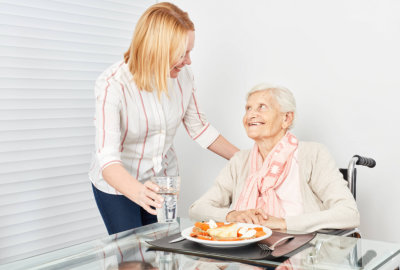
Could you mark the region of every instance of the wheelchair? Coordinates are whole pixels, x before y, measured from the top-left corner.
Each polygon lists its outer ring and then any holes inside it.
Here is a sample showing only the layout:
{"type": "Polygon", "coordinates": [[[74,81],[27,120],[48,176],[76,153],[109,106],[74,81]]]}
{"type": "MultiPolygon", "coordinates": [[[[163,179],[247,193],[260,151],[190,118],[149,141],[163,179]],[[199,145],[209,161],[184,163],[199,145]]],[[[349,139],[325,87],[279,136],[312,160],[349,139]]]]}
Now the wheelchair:
{"type": "MultiPolygon", "coordinates": [[[[355,200],[356,198],[356,182],[357,170],[356,165],[370,167],[368,168],[373,168],[376,166],[376,162],[374,159],[358,155],[354,155],[350,161],[347,168],[340,168],[339,170],[342,174],[344,178],[348,183],[348,186],[355,200]]],[[[344,236],[348,236],[357,238],[361,238],[360,232],[358,228],[353,229],[323,229],[318,232],[324,233],[344,236]]]]}
{"type": "MultiPolygon", "coordinates": [[[[342,174],[344,178],[348,183],[348,186],[351,192],[356,200],[356,182],[357,170],[356,165],[370,167],[368,168],[373,168],[376,166],[376,162],[374,159],[357,155],[354,155],[350,161],[347,168],[340,168],[339,170],[342,174]]],[[[362,267],[364,266],[372,259],[378,254],[373,250],[369,250],[359,257],[360,251],[356,245],[353,249],[349,255],[349,261],[353,266],[362,267]]],[[[320,230],[319,232],[336,235],[352,237],[357,238],[361,238],[360,232],[358,228],[353,229],[348,229],[340,230],[334,229],[320,230]]],[[[314,252],[319,252],[319,249],[322,243],[317,244],[314,252]]],[[[398,266],[395,270],[399,270],[398,266]]]]}
{"type": "Polygon", "coordinates": [[[350,190],[356,200],[356,176],[357,172],[356,165],[365,166],[370,168],[374,168],[376,166],[376,162],[374,159],[360,156],[358,155],[354,155],[352,159],[350,161],[347,168],[346,169],[342,168],[339,169],[343,176],[346,181],[348,181],[348,185],[350,190]]]}

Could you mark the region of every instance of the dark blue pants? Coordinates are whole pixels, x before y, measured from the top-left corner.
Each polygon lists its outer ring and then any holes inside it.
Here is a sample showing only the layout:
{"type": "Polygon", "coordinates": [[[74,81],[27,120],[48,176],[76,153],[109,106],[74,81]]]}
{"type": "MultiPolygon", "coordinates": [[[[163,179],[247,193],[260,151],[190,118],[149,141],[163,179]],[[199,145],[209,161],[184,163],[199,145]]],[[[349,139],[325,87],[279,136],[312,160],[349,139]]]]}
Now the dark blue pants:
{"type": "Polygon", "coordinates": [[[150,214],[140,206],[130,200],[126,197],[122,195],[115,195],[106,193],[99,190],[92,184],[92,187],[97,206],[102,217],[105,225],[109,234],[113,234],[138,227],[157,222],[157,216],[150,214]]]}

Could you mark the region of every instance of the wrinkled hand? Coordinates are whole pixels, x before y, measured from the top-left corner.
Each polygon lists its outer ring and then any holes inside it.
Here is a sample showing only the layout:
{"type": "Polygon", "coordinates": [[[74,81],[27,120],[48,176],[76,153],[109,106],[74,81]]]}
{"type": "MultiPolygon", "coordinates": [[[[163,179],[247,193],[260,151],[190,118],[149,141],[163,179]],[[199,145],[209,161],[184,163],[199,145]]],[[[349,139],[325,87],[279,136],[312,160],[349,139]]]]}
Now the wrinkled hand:
{"type": "Polygon", "coordinates": [[[163,201],[163,197],[157,194],[159,187],[154,183],[150,181],[146,181],[144,184],[140,184],[137,190],[136,199],[136,203],[138,204],[151,214],[155,215],[157,214],[156,210],[151,208],[152,207],[157,208],[161,208],[161,204],[163,201]]]}
{"type": "Polygon", "coordinates": [[[227,214],[226,218],[227,222],[238,222],[254,224],[258,224],[262,225],[269,218],[267,214],[261,209],[248,209],[250,210],[236,211],[232,211],[227,214]]]}
{"type": "Polygon", "coordinates": [[[267,220],[263,220],[265,221],[260,225],[262,225],[269,228],[273,230],[278,230],[278,229],[282,230],[286,230],[287,228],[285,219],[276,217],[274,216],[269,216],[267,220]]]}

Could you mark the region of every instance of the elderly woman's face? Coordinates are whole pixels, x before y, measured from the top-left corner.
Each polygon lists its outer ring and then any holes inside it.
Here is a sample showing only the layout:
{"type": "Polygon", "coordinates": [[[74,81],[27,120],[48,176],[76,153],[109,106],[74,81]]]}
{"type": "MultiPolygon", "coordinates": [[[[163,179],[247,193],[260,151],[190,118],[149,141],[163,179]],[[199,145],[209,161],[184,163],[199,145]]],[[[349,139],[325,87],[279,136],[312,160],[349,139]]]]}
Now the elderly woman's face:
{"type": "Polygon", "coordinates": [[[280,107],[278,103],[271,94],[271,91],[262,90],[251,94],[246,103],[246,112],[243,118],[243,123],[248,136],[249,137],[254,140],[274,139],[278,136],[284,135],[288,126],[285,120],[285,113],[280,112],[280,107]]]}

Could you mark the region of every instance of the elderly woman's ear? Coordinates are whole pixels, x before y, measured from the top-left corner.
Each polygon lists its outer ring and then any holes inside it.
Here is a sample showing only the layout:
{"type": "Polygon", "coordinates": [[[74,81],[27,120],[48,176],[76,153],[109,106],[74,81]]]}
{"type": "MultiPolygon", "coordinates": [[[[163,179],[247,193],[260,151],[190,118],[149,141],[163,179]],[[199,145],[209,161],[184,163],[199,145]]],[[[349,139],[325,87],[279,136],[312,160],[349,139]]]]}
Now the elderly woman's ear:
{"type": "Polygon", "coordinates": [[[292,112],[286,112],[285,114],[284,112],[282,127],[284,129],[288,129],[291,125],[293,121],[294,117],[294,113],[292,112]]]}

